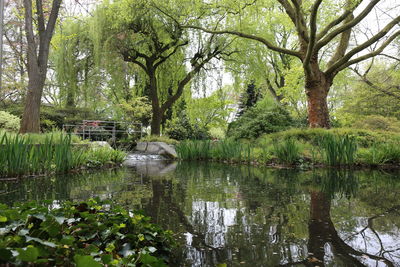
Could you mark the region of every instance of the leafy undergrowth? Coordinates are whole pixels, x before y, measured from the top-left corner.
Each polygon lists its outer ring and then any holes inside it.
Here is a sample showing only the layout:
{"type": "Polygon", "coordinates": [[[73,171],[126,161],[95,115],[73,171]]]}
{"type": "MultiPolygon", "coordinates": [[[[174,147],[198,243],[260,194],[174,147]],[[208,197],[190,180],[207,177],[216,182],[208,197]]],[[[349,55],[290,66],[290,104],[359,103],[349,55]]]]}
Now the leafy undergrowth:
{"type": "Polygon", "coordinates": [[[0,177],[18,177],[32,175],[48,175],[56,173],[64,173],[73,170],[117,165],[123,162],[126,155],[125,152],[106,147],[102,148],[91,148],[87,146],[75,146],[71,143],[76,137],[73,135],[46,135],[42,143],[37,143],[35,139],[31,139],[31,135],[14,135],[4,134],[0,136],[0,177]]]}
{"type": "Polygon", "coordinates": [[[314,166],[321,166],[352,167],[356,166],[369,167],[383,166],[388,167],[400,166],[400,134],[382,131],[373,131],[358,129],[337,128],[329,130],[323,129],[294,129],[265,135],[255,140],[248,140],[244,139],[238,140],[226,139],[215,142],[211,141],[184,141],[176,146],[178,157],[183,160],[208,160],[241,163],[296,166],[308,168],[314,166]]]}
{"type": "Polygon", "coordinates": [[[128,211],[120,207],[113,206],[109,203],[91,199],[87,202],[77,203],[66,202],[59,204],[50,203],[46,204],[27,203],[21,204],[9,207],[0,203],[0,263],[6,263],[19,266],[69,266],[86,267],[109,266],[167,266],[171,249],[174,245],[171,232],[163,230],[158,226],[149,222],[150,218],[145,216],[140,213],[128,211]]]}

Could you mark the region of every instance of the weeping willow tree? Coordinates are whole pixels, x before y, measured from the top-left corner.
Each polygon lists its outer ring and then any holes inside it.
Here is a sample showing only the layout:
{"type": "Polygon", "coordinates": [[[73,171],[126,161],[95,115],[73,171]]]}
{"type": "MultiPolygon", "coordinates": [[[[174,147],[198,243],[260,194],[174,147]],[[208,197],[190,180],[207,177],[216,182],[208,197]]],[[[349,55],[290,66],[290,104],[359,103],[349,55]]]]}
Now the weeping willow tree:
{"type": "Polygon", "coordinates": [[[96,45],[96,41],[98,37],[98,33],[95,26],[97,22],[87,19],[83,21],[75,19],[69,19],[62,24],[58,29],[54,37],[51,58],[55,72],[56,83],[59,89],[58,96],[58,102],[67,108],[75,108],[79,107],[90,108],[99,113],[104,110],[108,110],[106,116],[112,116],[116,109],[110,112],[109,107],[123,101],[127,101],[133,96],[132,83],[141,84],[140,78],[138,74],[138,69],[124,63],[122,59],[114,57],[100,57],[96,50],[99,49],[96,45]]]}
{"type": "Polygon", "coordinates": [[[99,62],[107,58],[118,58],[139,68],[138,76],[144,83],[140,84],[134,83],[134,89],[148,96],[152,106],[152,112],[151,131],[152,135],[161,135],[161,125],[166,116],[167,112],[183,94],[186,89],[190,88],[190,82],[212,59],[220,57],[228,45],[224,42],[225,38],[218,38],[213,35],[206,35],[204,45],[194,53],[189,53],[187,49],[189,43],[187,30],[183,30],[178,23],[162,12],[147,1],[119,0],[112,3],[105,3],[98,8],[93,19],[96,38],[95,48],[99,62]]]}

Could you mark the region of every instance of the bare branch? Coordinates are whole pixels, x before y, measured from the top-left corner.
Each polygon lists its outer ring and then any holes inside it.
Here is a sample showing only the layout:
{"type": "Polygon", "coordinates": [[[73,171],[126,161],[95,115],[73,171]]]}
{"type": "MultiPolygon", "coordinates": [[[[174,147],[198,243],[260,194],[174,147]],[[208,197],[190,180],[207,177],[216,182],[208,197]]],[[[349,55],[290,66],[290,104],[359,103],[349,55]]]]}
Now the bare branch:
{"type": "Polygon", "coordinates": [[[320,5],[322,2],[322,0],[316,0],[313,5],[312,7],[310,21],[310,37],[306,55],[303,65],[307,73],[311,74],[311,69],[309,64],[312,56],[314,52],[314,48],[316,39],[316,35],[317,27],[316,23],[318,14],[318,9],[320,5]]]}
{"type": "Polygon", "coordinates": [[[301,59],[301,54],[297,51],[295,51],[277,46],[273,44],[269,41],[261,37],[236,31],[226,30],[222,30],[218,31],[210,30],[199,26],[189,25],[185,25],[187,26],[182,26],[182,28],[188,28],[200,30],[212,34],[228,34],[238,36],[247,39],[258,41],[262,43],[272,50],[278,52],[294,56],[300,59],[301,59]]]}
{"type": "Polygon", "coordinates": [[[330,74],[336,72],[338,72],[351,65],[372,57],[379,55],[386,47],[400,35],[400,30],[396,32],[385,41],[379,48],[372,52],[365,55],[352,60],[350,60],[351,57],[365,49],[383,37],[396,25],[400,22],[400,16],[398,16],[383,29],[378,33],[374,36],[362,44],[358,46],[350,51],[338,61],[327,69],[325,73],[330,74]]]}
{"type": "Polygon", "coordinates": [[[359,15],[349,22],[334,30],[323,38],[323,39],[319,40],[316,45],[316,50],[318,51],[337,36],[342,33],[358,24],[359,22],[367,16],[374,7],[381,0],[371,0],[371,1],[368,5],[359,15]]]}

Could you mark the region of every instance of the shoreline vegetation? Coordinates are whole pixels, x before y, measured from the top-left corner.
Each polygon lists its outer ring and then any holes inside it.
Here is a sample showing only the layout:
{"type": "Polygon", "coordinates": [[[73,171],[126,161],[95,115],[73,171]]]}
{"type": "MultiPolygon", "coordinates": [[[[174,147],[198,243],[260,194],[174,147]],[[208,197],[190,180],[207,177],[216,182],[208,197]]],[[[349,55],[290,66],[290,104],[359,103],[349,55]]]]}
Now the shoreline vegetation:
{"type": "Polygon", "coordinates": [[[118,166],[122,163],[126,155],[123,151],[113,149],[109,147],[96,147],[84,142],[77,136],[66,134],[62,132],[56,132],[44,134],[30,134],[22,135],[4,132],[0,133],[0,179],[5,178],[18,178],[30,176],[38,176],[58,174],[88,170],[95,168],[102,168],[118,166]]]}
{"type": "Polygon", "coordinates": [[[240,139],[241,140],[227,139],[214,141],[210,140],[189,140],[180,142],[176,147],[179,160],[197,160],[212,161],[236,164],[262,165],[280,168],[315,168],[328,167],[343,168],[400,168],[400,134],[382,131],[372,131],[360,129],[338,128],[328,130],[324,129],[300,129],[294,128],[289,130],[271,134],[264,135],[254,140],[240,139]]]}

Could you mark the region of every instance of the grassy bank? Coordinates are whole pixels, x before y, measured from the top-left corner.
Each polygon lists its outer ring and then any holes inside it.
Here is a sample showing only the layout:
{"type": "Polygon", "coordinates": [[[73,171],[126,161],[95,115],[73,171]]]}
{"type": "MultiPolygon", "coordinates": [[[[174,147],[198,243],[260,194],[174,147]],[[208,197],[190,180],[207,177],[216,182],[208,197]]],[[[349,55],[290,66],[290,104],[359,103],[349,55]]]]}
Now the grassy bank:
{"type": "Polygon", "coordinates": [[[353,129],[334,129],[330,130],[320,129],[292,129],[290,130],[262,136],[256,140],[223,140],[214,142],[208,141],[185,141],[177,145],[177,150],[179,158],[183,160],[202,160],[223,161],[271,165],[302,166],[339,166],[343,167],[368,166],[400,166],[400,134],[392,133],[353,129]]]}
{"type": "Polygon", "coordinates": [[[120,164],[123,160],[126,154],[124,152],[107,148],[92,148],[89,146],[72,146],[73,142],[80,141],[78,137],[61,133],[56,133],[40,135],[23,135],[4,133],[0,135],[0,177],[17,177],[33,175],[47,175],[57,173],[64,173],[73,170],[85,168],[96,168],[108,165],[120,164]]]}

